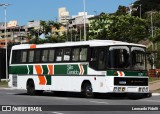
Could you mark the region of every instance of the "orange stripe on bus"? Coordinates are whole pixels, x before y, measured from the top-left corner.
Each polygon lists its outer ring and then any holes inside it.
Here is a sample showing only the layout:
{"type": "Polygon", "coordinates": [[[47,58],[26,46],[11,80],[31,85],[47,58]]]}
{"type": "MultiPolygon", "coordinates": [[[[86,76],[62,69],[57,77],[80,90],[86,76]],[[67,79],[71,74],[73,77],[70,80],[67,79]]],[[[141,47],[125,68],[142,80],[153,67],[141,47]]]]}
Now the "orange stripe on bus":
{"type": "Polygon", "coordinates": [[[83,68],[82,64],[81,66],[80,64],[80,75],[83,75],[83,70],[84,72],[83,68]]]}
{"type": "Polygon", "coordinates": [[[39,84],[41,85],[45,85],[46,83],[46,81],[45,76],[38,76],[39,80],[39,84]]]}
{"type": "Polygon", "coordinates": [[[30,45],[30,47],[31,49],[36,48],[36,45],[34,44],[32,45],[30,45]]]}
{"type": "Polygon", "coordinates": [[[123,77],[123,75],[122,71],[119,71],[121,77],[122,75],[123,77]]]}
{"type": "Polygon", "coordinates": [[[49,71],[50,72],[47,74],[52,75],[54,74],[53,67],[54,69],[53,65],[48,65],[49,71]]]}
{"type": "Polygon", "coordinates": [[[40,65],[35,65],[35,68],[38,75],[41,74],[42,74],[42,69],[40,65]]]}
{"type": "MultiPolygon", "coordinates": [[[[45,85],[46,83],[46,81],[45,76],[38,76],[39,80],[39,84],[41,85],[45,85]]],[[[38,75],[41,75],[43,73],[42,68],[40,65],[35,65],[35,68],[38,75]]]]}

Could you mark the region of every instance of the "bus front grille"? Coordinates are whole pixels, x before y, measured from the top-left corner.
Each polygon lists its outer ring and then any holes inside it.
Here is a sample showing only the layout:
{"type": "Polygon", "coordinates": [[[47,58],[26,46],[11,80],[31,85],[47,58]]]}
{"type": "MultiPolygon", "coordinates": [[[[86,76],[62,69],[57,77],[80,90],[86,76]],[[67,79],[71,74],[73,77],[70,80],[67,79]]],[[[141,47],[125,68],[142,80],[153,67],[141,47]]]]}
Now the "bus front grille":
{"type": "Polygon", "coordinates": [[[121,85],[126,86],[148,86],[148,78],[135,78],[121,77],[115,77],[114,80],[114,85],[120,86],[118,85],[123,86],[121,85]]]}

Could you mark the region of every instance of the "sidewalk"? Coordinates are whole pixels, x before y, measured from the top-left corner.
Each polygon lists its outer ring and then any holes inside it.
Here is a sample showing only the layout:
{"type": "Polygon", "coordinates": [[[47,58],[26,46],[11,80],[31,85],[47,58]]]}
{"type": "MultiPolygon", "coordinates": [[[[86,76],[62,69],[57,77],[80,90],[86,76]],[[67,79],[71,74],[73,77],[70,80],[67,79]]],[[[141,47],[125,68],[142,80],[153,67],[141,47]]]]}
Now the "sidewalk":
{"type": "Polygon", "coordinates": [[[149,88],[151,92],[156,91],[154,90],[160,89],[160,80],[156,80],[158,81],[154,81],[149,83],[149,88]]]}

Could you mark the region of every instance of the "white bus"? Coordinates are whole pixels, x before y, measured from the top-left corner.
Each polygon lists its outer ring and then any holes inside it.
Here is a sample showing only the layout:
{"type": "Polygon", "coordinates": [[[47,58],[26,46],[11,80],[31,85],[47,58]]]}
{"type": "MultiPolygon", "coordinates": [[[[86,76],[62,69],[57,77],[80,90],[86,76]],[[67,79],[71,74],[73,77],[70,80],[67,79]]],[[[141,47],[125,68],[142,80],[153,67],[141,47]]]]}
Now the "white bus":
{"type": "Polygon", "coordinates": [[[51,43],[35,45],[36,44],[28,44],[16,45],[12,47],[10,59],[9,70],[9,86],[14,87],[18,89],[27,89],[27,93],[31,95],[40,94],[46,90],[56,92],[81,92],[87,97],[92,97],[96,93],[117,93],[119,94],[124,93],[128,94],[143,95],[145,96],[149,94],[148,78],[147,74],[146,65],[146,47],[143,45],[124,42],[108,40],[94,40],[90,41],[73,42],[59,43],[51,43]]]}

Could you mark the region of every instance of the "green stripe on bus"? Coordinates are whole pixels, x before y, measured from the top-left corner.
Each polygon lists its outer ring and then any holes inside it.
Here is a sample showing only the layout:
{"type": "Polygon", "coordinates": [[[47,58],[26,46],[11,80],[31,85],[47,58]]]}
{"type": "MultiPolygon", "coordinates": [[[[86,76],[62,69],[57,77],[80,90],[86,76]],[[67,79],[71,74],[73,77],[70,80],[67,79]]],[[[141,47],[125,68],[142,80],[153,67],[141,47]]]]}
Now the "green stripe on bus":
{"type": "Polygon", "coordinates": [[[55,65],[54,68],[54,73],[55,75],[60,74],[67,74],[67,65],[55,65]]]}
{"type": "Polygon", "coordinates": [[[28,74],[28,69],[26,65],[24,66],[10,66],[9,69],[10,67],[9,73],[12,74],[28,74]]]}
{"type": "MultiPolygon", "coordinates": [[[[87,65],[70,64],[69,64],[67,65],[54,65],[54,75],[87,75],[87,65]]],[[[10,66],[10,68],[9,73],[12,74],[28,74],[32,75],[33,73],[34,65],[28,65],[28,68],[27,65],[23,65],[25,66],[10,66]]],[[[43,72],[42,75],[47,75],[49,70],[47,66],[48,65],[42,65],[43,72]]]]}
{"type": "MultiPolygon", "coordinates": [[[[147,71],[121,71],[125,73],[123,74],[126,76],[147,76],[147,71]]],[[[108,70],[107,72],[107,76],[118,76],[117,71],[119,70],[108,70]]]]}
{"type": "Polygon", "coordinates": [[[33,65],[28,65],[29,70],[29,74],[33,74],[33,65]]]}
{"type": "Polygon", "coordinates": [[[47,81],[46,85],[51,85],[51,75],[45,75],[47,81]]]}
{"type": "Polygon", "coordinates": [[[47,65],[42,65],[43,70],[43,74],[48,74],[48,69],[47,65]]]}

